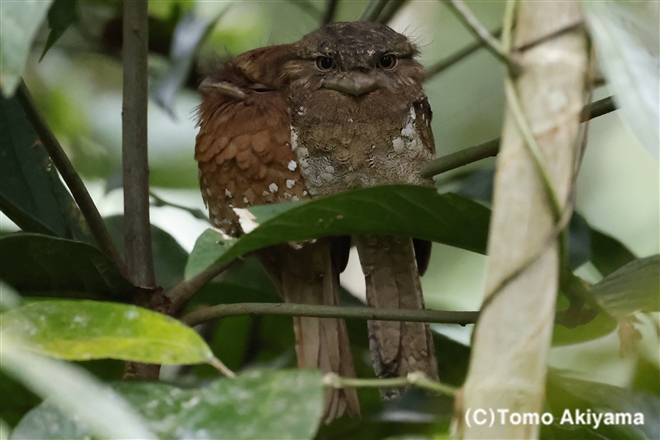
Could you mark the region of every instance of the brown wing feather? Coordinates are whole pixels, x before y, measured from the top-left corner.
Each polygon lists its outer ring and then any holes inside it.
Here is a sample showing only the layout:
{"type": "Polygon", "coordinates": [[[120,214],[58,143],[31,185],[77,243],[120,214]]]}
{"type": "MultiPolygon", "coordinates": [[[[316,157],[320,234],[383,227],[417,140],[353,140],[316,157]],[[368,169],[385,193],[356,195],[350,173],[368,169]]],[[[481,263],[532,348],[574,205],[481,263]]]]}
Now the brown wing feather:
{"type": "Polygon", "coordinates": [[[241,232],[237,217],[232,208],[288,201],[306,198],[305,186],[290,145],[290,120],[287,109],[287,100],[283,93],[277,90],[263,88],[277,86],[277,77],[263,73],[258,68],[258,59],[266,54],[261,48],[244,54],[225,64],[206,79],[203,91],[203,101],[199,108],[199,132],[196,139],[195,158],[199,163],[201,189],[204,200],[210,210],[210,216],[215,226],[232,235],[237,235],[241,232]],[[223,92],[223,86],[215,88],[214,84],[229,84],[243,94],[243,98],[223,92]]]}

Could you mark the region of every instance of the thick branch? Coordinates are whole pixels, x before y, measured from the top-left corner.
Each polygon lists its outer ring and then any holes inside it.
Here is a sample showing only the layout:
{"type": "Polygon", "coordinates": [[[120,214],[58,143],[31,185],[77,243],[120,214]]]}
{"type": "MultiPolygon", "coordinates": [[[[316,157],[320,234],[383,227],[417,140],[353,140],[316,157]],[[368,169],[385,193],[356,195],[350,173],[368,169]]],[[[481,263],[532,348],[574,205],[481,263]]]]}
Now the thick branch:
{"type": "Polygon", "coordinates": [[[147,135],[147,113],[148,97],[147,74],[148,39],[148,24],[147,0],[124,1],[123,53],[124,67],[122,127],[122,147],[124,202],[124,239],[127,265],[136,284],[143,287],[151,287],[155,285],[151,244],[149,212],[149,181],[147,135]]]}
{"type": "Polygon", "coordinates": [[[224,304],[197,310],[183,317],[182,321],[188,325],[193,326],[215,319],[234,316],[247,315],[274,315],[320,317],[331,317],[351,319],[420,322],[443,323],[465,325],[476,322],[479,312],[469,311],[447,311],[423,310],[389,309],[362,307],[350,307],[314,305],[283,303],[242,303],[240,304],[224,304]]]}
{"type": "MultiPolygon", "coordinates": [[[[422,175],[429,178],[434,176],[469,164],[486,158],[496,156],[499,152],[501,138],[495,138],[483,143],[433,160],[426,163],[422,169],[422,175]]],[[[612,96],[604,98],[584,107],[581,114],[581,122],[585,122],[613,111],[617,109],[612,96]]]]}
{"type": "Polygon", "coordinates": [[[22,80],[16,95],[28,119],[34,128],[55,166],[65,182],[82,213],[99,248],[108,256],[125,278],[130,279],[127,268],[108,232],[105,224],[98,210],[80,177],[69,160],[54,134],[39,111],[25,84],[22,80]]]}

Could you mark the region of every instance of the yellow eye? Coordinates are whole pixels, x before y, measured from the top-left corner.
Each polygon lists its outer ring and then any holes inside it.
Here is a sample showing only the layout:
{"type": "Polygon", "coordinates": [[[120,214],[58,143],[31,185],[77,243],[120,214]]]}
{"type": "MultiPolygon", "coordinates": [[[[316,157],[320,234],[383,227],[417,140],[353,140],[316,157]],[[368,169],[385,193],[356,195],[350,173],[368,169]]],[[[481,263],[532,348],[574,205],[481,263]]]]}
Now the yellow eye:
{"type": "Polygon", "coordinates": [[[334,63],[332,59],[328,57],[322,56],[320,56],[316,58],[316,65],[319,70],[325,71],[329,70],[334,67],[334,63]]]}
{"type": "Polygon", "coordinates": [[[395,67],[397,63],[397,59],[395,55],[390,54],[386,54],[386,55],[381,56],[378,63],[378,66],[383,69],[391,69],[395,67]]]}

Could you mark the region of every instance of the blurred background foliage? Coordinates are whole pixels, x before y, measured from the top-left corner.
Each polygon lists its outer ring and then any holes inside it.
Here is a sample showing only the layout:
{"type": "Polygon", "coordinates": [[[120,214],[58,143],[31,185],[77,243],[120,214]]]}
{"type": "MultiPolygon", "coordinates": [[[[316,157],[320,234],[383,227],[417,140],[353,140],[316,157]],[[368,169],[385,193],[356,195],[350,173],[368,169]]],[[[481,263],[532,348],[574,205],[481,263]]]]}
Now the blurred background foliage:
{"type": "MultiPolygon", "coordinates": [[[[292,42],[319,26],[327,1],[267,1],[205,2],[162,0],[149,3],[150,88],[149,121],[150,184],[156,200],[151,210],[158,280],[168,289],[183,278],[183,270],[195,240],[209,225],[190,211],[205,212],[197,181],[197,167],[193,157],[196,128],[197,86],[205,70],[221,59],[264,45],[292,42]]],[[[121,1],[77,0],[64,19],[73,22],[40,60],[51,33],[47,22],[41,25],[23,77],[43,114],[86,183],[114,237],[121,237],[121,180],[121,1]]],[[[577,209],[588,226],[615,238],[639,258],[660,252],[659,162],[637,142],[615,111],[590,122],[588,148],[578,183],[577,209]]],[[[434,112],[433,127],[438,155],[445,155],[499,136],[504,106],[503,67],[484,49],[430,79],[425,86],[434,112]]],[[[552,347],[549,366],[563,376],[659,394],[658,313],[639,315],[635,327],[643,336],[633,352],[621,357],[617,332],[582,343],[552,347]]],[[[400,401],[381,404],[376,390],[359,390],[364,409],[362,419],[341,420],[321,429],[320,437],[373,438],[419,435],[441,438],[447,433],[453,405],[449,398],[431,398],[413,389],[400,401]]],[[[295,365],[291,319],[283,317],[231,317],[200,328],[216,355],[235,371],[248,366],[291,367],[295,365]]],[[[485,256],[436,243],[423,285],[427,307],[440,310],[477,310],[482,300],[485,256]]],[[[421,62],[428,67],[473,42],[473,38],[440,1],[410,1],[391,19],[390,26],[412,38],[421,48],[421,62]]],[[[236,302],[274,302],[280,300],[256,260],[247,257],[219,280],[204,287],[188,306],[190,310],[201,305],[236,302]]],[[[467,369],[471,328],[435,324],[436,347],[442,380],[460,387],[467,369]]],[[[491,158],[440,176],[437,180],[439,191],[458,191],[488,205],[494,162],[491,158]]],[[[12,427],[39,399],[11,380],[1,376],[2,418],[12,427]]],[[[366,327],[362,321],[348,321],[358,377],[373,377],[367,346],[366,327]]],[[[184,383],[218,375],[209,365],[164,368],[161,376],[184,383]]],[[[359,303],[364,287],[354,254],[352,264],[342,277],[345,303],[359,303]]],[[[496,29],[501,21],[504,2],[469,2],[470,7],[488,29],[496,29]]],[[[116,360],[81,363],[102,379],[120,379],[121,365],[116,360]]],[[[338,21],[356,20],[369,2],[340,1],[336,17],[338,21]]],[[[593,284],[604,276],[587,256],[575,273],[593,284]]],[[[18,229],[3,213],[0,230],[3,235],[18,229]]],[[[549,397],[567,400],[562,387],[550,387],[549,397]]],[[[606,84],[595,91],[594,100],[612,95],[606,84]]],[[[545,427],[545,436],[563,437],[562,432],[545,427]]],[[[589,233],[576,240],[589,248],[589,233]]]]}

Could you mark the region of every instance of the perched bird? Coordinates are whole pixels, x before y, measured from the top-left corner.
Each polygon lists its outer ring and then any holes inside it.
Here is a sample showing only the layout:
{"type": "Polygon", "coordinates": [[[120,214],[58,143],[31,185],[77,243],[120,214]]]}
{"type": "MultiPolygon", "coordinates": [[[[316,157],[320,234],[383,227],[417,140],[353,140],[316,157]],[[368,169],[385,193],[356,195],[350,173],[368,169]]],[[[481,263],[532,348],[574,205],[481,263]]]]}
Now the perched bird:
{"type": "MultiPolygon", "coordinates": [[[[417,48],[404,36],[383,25],[366,22],[329,24],[311,33],[296,43],[260,48],[242,54],[219,66],[199,85],[203,98],[199,111],[199,133],[196,140],[195,157],[199,165],[201,190],[214,225],[233,237],[242,233],[235,208],[321,197],[355,188],[392,183],[433,184],[419,174],[420,165],[434,157],[434,144],[430,127],[431,111],[421,86],[426,73],[415,59],[417,48]]],[[[329,237],[318,240],[274,246],[256,252],[285,302],[333,305],[339,304],[339,274],[345,267],[350,246],[349,237],[329,237]]],[[[430,244],[401,236],[368,235],[354,238],[365,275],[368,303],[374,307],[424,309],[419,273],[424,271],[430,255],[430,244]]],[[[405,376],[409,371],[420,370],[437,379],[437,365],[428,324],[369,321],[370,346],[375,369],[379,377],[405,376]]],[[[346,326],[342,319],[297,317],[293,319],[299,368],[312,367],[350,377],[355,376],[346,326]]],[[[359,403],[355,389],[327,390],[325,417],[326,423],[346,412],[359,415],[359,403]]],[[[399,390],[387,390],[387,396],[397,395],[399,390]]]]}

